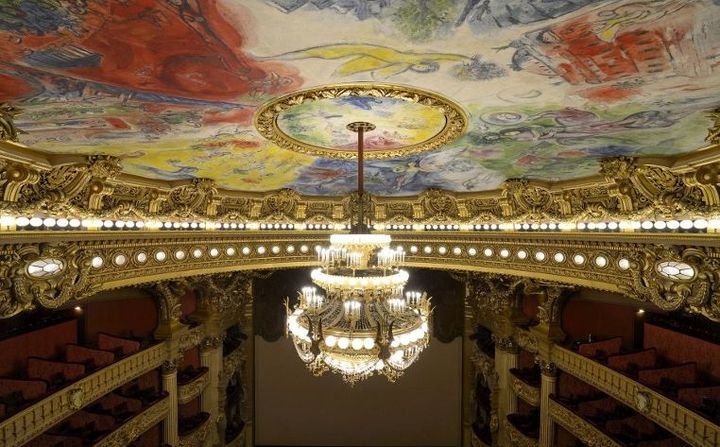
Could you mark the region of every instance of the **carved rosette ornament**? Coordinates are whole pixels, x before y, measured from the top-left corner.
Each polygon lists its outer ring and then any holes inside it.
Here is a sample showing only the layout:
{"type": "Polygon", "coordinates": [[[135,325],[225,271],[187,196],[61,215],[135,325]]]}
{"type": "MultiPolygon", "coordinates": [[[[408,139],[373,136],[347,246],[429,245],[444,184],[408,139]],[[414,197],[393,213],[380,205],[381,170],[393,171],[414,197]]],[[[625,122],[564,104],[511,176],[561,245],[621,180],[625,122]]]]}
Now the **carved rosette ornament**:
{"type": "Polygon", "coordinates": [[[513,354],[517,354],[519,350],[519,345],[514,341],[512,337],[498,337],[493,334],[492,337],[495,343],[496,349],[513,354]]]}
{"type": "Polygon", "coordinates": [[[420,199],[423,206],[424,216],[428,216],[432,221],[446,221],[460,217],[460,210],[456,198],[448,192],[435,189],[431,189],[421,194],[420,199]]]}
{"type": "Polygon", "coordinates": [[[179,217],[210,216],[215,216],[217,206],[219,203],[218,192],[214,180],[203,178],[194,178],[190,184],[177,187],[171,190],[168,196],[168,206],[171,208],[170,215],[179,217]]]}
{"type": "Polygon", "coordinates": [[[165,360],[161,365],[161,371],[163,375],[175,374],[183,360],[182,358],[176,357],[178,358],[173,358],[165,360]]]}
{"type": "Polygon", "coordinates": [[[543,185],[537,184],[526,179],[507,179],[503,187],[501,205],[504,216],[521,217],[526,220],[545,220],[550,217],[555,217],[559,215],[558,207],[551,194],[548,188],[543,185]]]}
{"type": "Polygon", "coordinates": [[[542,375],[545,375],[549,377],[555,377],[557,374],[557,369],[556,364],[552,362],[538,357],[536,357],[535,362],[539,367],[542,375]]]}

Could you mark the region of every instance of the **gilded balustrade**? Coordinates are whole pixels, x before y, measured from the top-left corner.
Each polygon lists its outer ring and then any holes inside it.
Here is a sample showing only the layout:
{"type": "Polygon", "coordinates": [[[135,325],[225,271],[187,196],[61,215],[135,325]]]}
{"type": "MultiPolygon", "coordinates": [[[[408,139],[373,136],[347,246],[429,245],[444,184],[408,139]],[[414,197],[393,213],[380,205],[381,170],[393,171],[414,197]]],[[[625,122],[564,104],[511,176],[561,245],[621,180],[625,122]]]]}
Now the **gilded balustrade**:
{"type": "Polygon", "coordinates": [[[178,402],[181,404],[185,404],[191,401],[200,395],[208,385],[209,381],[209,375],[207,370],[206,370],[189,382],[178,386],[178,402]]]}
{"type": "Polygon", "coordinates": [[[590,359],[564,348],[555,346],[552,351],[552,360],[558,368],[586,382],[639,412],[663,427],[691,445],[698,447],[712,447],[720,445],[720,426],[708,420],[691,410],[620,373],[590,359]]]}
{"type": "MultiPolygon", "coordinates": [[[[124,447],[130,444],[146,431],[161,421],[168,413],[170,400],[165,397],[140,413],[127,421],[121,426],[95,444],[94,447],[124,447]]],[[[193,444],[198,446],[201,444],[193,444]]]]}
{"type": "Polygon", "coordinates": [[[164,344],[158,344],[116,362],[56,392],[5,420],[0,423],[0,445],[7,446],[19,446],[34,438],[73,413],[125,383],[160,366],[167,356],[167,351],[164,344]]]}
{"type": "Polygon", "coordinates": [[[554,400],[550,399],[549,404],[549,415],[554,421],[562,426],[576,437],[585,445],[589,447],[622,447],[622,445],[616,442],[597,427],[554,400]]]}
{"type": "Polygon", "coordinates": [[[540,405],[540,391],[539,387],[535,387],[525,382],[521,379],[513,374],[512,370],[510,373],[510,383],[511,387],[517,396],[532,406],[537,407],[540,405]]]}
{"type": "Polygon", "coordinates": [[[505,430],[508,435],[510,442],[513,447],[538,447],[538,440],[527,436],[515,427],[512,423],[505,419],[503,422],[505,430]]]}
{"type": "Polygon", "coordinates": [[[211,422],[211,418],[207,418],[201,425],[197,427],[190,433],[184,436],[181,436],[180,439],[179,447],[195,447],[204,445],[204,443],[209,433],[209,431],[212,426],[211,422]]]}

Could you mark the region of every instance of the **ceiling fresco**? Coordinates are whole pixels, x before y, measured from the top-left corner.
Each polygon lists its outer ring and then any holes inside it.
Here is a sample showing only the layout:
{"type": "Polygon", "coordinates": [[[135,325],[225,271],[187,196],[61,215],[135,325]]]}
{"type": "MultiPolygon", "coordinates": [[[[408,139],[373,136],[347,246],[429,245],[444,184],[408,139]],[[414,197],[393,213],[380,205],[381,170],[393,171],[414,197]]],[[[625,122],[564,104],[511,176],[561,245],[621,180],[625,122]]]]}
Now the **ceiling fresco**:
{"type": "MultiPolygon", "coordinates": [[[[620,155],[668,155],[701,148],[707,123],[704,112],[720,103],[720,0],[242,0],[5,0],[0,12],[0,101],[12,102],[24,110],[17,124],[25,131],[21,143],[47,152],[115,155],[121,157],[126,172],[155,179],[213,178],[220,187],[259,192],[287,187],[309,194],[341,194],[355,189],[355,162],[307,155],[280,148],[261,137],[252,124],[257,107],[280,95],[319,85],[364,81],[406,85],[434,91],[462,105],[470,120],[466,134],[446,147],[397,159],[369,160],[366,165],[366,187],[373,193],[392,195],[414,194],[432,187],[468,192],[494,189],[509,177],[561,180],[597,173],[599,158],[620,155]]],[[[345,121],[369,120],[379,127],[368,135],[368,147],[380,149],[411,143],[437,132],[440,117],[409,104],[387,99],[349,98],[295,108],[277,120],[279,128],[311,144],[349,148],[356,136],[343,133],[345,121]]]]}

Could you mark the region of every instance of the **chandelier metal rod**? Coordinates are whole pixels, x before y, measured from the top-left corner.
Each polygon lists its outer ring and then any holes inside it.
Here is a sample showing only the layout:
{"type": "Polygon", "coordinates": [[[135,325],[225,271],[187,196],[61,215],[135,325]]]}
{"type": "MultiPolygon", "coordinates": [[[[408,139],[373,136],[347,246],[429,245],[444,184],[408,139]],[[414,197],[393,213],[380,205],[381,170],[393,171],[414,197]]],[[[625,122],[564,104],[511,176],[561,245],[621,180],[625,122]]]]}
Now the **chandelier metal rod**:
{"type": "Polygon", "coordinates": [[[358,126],[358,162],[357,177],[359,206],[358,211],[358,231],[362,231],[364,228],[364,155],[364,134],[365,126],[358,126]]]}

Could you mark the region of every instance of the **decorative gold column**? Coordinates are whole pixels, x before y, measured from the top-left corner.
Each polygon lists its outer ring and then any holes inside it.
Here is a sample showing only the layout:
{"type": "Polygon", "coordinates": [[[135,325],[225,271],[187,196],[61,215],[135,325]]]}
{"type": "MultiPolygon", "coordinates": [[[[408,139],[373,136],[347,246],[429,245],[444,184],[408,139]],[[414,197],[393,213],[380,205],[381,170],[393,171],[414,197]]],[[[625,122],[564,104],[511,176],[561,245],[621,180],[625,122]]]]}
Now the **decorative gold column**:
{"type": "Polygon", "coordinates": [[[168,392],[168,401],[169,409],[166,417],[163,422],[163,443],[174,447],[179,445],[178,424],[178,384],[177,380],[178,358],[164,362],[161,367],[163,391],[168,392]]]}
{"type": "Polygon", "coordinates": [[[540,408],[540,426],[539,447],[550,447],[554,446],[555,428],[554,423],[549,413],[550,395],[555,393],[556,385],[556,368],[554,363],[540,359],[536,360],[540,367],[541,373],[540,408]]]}
{"type": "Polygon", "coordinates": [[[218,415],[219,395],[219,384],[223,358],[222,357],[222,342],[220,337],[207,337],[201,342],[200,349],[200,356],[201,366],[208,368],[208,383],[201,395],[201,411],[209,413],[212,427],[209,431],[209,435],[206,439],[206,445],[219,445],[219,436],[217,428],[219,419],[218,415]]]}
{"type": "Polygon", "coordinates": [[[498,376],[498,405],[499,431],[500,445],[508,445],[508,437],[503,427],[508,415],[517,412],[517,398],[510,384],[510,369],[518,366],[518,347],[514,340],[510,337],[495,337],[495,359],[496,369],[498,376]]]}

